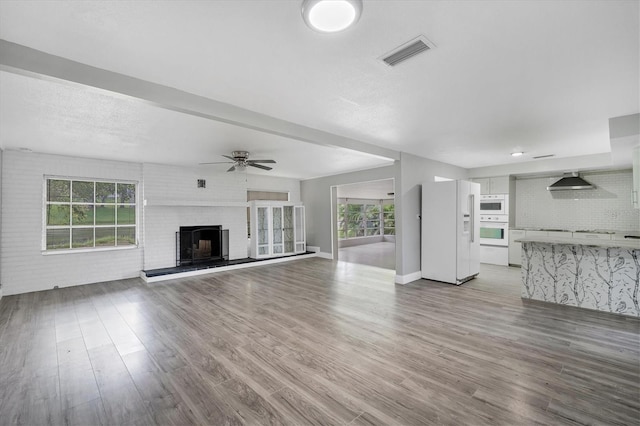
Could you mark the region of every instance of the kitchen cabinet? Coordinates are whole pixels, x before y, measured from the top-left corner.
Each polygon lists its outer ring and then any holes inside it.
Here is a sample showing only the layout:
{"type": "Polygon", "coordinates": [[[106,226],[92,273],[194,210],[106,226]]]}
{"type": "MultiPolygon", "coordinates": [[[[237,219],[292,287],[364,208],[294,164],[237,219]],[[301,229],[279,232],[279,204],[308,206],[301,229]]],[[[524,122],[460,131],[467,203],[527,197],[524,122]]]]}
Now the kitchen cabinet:
{"type": "Polygon", "coordinates": [[[250,257],[257,259],[290,255],[306,251],[304,206],[294,203],[266,201],[251,201],[250,206],[251,240],[250,245],[250,257]]]}
{"type": "Polygon", "coordinates": [[[509,232],[508,260],[510,265],[521,265],[522,244],[519,242],[514,241],[525,237],[526,233],[526,230],[511,229],[509,232]]]}
{"type": "Polygon", "coordinates": [[[488,194],[509,194],[509,176],[500,176],[502,177],[478,178],[474,178],[473,181],[480,184],[481,188],[481,194],[485,195],[488,194]]]}
{"type": "Polygon", "coordinates": [[[634,208],[639,209],[640,207],[640,146],[633,148],[633,158],[632,156],[633,164],[633,186],[632,199],[634,208]]]}

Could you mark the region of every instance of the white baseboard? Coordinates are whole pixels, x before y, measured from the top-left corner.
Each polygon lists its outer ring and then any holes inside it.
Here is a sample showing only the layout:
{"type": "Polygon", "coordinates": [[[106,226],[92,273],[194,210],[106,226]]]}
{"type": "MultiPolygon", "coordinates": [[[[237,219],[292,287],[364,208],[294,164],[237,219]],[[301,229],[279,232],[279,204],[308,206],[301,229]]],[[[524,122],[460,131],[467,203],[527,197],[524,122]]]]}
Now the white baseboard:
{"type": "Polygon", "coordinates": [[[396,273],[395,279],[395,283],[403,285],[418,280],[422,278],[421,271],[417,271],[412,273],[404,275],[397,275],[396,273]]]}
{"type": "Polygon", "coordinates": [[[307,251],[310,251],[316,253],[318,257],[330,260],[333,260],[333,257],[331,253],[323,252],[320,251],[320,247],[316,246],[307,246],[307,251]]]}

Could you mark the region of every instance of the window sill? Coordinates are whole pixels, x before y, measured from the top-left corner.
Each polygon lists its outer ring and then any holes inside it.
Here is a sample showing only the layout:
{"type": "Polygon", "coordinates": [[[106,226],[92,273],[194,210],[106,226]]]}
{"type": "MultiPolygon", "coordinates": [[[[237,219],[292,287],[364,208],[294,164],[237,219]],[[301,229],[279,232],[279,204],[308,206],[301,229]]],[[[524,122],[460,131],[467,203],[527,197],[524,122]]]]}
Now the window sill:
{"type": "Polygon", "coordinates": [[[111,251],[117,251],[138,249],[140,247],[137,245],[131,245],[133,246],[109,247],[100,248],[82,249],[76,249],[54,250],[41,250],[41,254],[44,256],[72,254],[81,253],[106,252],[111,251]]]}

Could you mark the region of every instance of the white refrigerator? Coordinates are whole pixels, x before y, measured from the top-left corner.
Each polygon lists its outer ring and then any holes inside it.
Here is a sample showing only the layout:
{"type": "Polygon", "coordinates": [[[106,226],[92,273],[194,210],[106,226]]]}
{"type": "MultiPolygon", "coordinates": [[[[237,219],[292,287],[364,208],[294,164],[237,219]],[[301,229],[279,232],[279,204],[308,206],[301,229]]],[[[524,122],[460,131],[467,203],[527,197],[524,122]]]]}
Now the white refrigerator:
{"type": "Polygon", "coordinates": [[[459,285],[475,277],[479,272],[479,254],[480,248],[479,239],[480,229],[479,218],[480,184],[461,180],[438,182],[425,182],[422,186],[421,243],[421,272],[423,278],[459,285]]]}

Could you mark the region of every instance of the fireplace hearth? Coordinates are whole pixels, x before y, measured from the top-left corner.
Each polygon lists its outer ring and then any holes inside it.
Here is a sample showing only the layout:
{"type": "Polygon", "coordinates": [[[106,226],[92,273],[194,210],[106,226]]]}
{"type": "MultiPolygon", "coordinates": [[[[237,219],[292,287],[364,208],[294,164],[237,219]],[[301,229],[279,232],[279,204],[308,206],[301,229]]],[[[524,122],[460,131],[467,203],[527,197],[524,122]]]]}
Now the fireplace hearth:
{"type": "Polygon", "coordinates": [[[223,230],[221,225],[209,225],[207,226],[181,226],[179,231],[176,234],[176,265],[180,266],[227,260],[229,259],[229,230],[223,230]]]}

